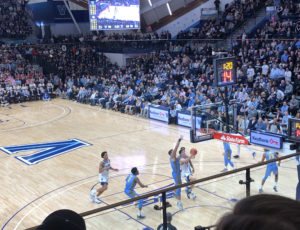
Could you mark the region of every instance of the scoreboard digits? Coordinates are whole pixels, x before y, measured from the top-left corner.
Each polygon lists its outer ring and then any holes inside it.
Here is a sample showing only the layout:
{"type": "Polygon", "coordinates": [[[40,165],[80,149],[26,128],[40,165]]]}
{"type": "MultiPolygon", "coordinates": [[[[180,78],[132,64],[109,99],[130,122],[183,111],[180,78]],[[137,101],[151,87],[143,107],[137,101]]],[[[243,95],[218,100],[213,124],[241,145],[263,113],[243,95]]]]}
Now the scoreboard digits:
{"type": "Polygon", "coordinates": [[[235,58],[234,58],[230,57],[232,58],[227,58],[215,59],[214,62],[214,72],[215,86],[219,87],[231,85],[236,84],[236,63],[235,58]]]}
{"type": "Polygon", "coordinates": [[[233,62],[231,61],[232,62],[227,62],[223,64],[223,69],[226,70],[232,70],[233,68],[233,62]]]}

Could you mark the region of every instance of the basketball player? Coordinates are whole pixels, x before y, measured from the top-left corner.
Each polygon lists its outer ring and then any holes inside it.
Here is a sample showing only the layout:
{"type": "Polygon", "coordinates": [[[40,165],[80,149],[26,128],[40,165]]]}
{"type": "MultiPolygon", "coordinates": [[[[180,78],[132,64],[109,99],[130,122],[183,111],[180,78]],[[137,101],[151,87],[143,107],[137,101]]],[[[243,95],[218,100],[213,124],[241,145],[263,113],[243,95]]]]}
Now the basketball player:
{"type": "Polygon", "coordinates": [[[91,190],[90,194],[92,201],[98,203],[98,204],[102,202],[101,201],[98,197],[108,188],[109,170],[112,170],[118,172],[119,170],[111,167],[110,161],[108,157],[108,155],[106,151],[105,151],[101,153],[101,157],[104,159],[100,162],[99,167],[99,180],[102,187],[98,189],[97,190],[97,194],[95,197],[96,192],[95,190],[91,190]]]}
{"type": "MultiPolygon", "coordinates": [[[[277,166],[276,162],[274,162],[267,164],[267,167],[265,175],[263,179],[262,180],[261,185],[259,191],[259,193],[262,193],[263,191],[263,186],[266,180],[270,175],[271,175],[272,171],[275,176],[275,183],[273,188],[275,192],[277,192],[278,174],[278,166],[280,166],[280,161],[279,161],[277,166]]],[[[262,161],[260,162],[265,162],[263,161],[268,160],[266,161],[276,159],[279,157],[279,153],[277,151],[276,153],[268,149],[264,149],[264,153],[262,157],[262,161]]]]}
{"type": "MultiPolygon", "coordinates": [[[[178,157],[176,157],[176,153],[181,141],[184,138],[181,135],[177,142],[174,149],[169,150],[168,154],[170,155],[170,162],[172,170],[172,176],[174,180],[175,184],[175,186],[182,184],[181,180],[180,163],[180,158],[178,157]]],[[[175,190],[175,197],[177,200],[177,205],[180,210],[183,210],[183,207],[181,201],[181,190],[180,188],[175,190]]]]}
{"type": "Polygon", "coordinates": [[[231,157],[232,151],[228,142],[223,142],[224,151],[223,156],[224,154],[224,161],[225,167],[222,171],[221,169],[221,172],[225,172],[229,170],[228,169],[227,167],[229,163],[230,165],[234,170],[234,165],[232,161],[231,162],[231,157]]]}
{"type": "MultiPolygon", "coordinates": [[[[255,159],[256,155],[256,152],[248,145],[244,145],[244,147],[246,147],[252,154],[253,159],[255,159]]],[[[240,156],[240,151],[241,145],[239,144],[237,144],[237,155],[234,156],[234,158],[239,158],[240,156]]]]}
{"type": "MultiPolygon", "coordinates": [[[[186,156],[185,147],[182,147],[179,152],[180,156],[181,175],[185,180],[187,183],[193,181],[195,181],[195,178],[191,175],[194,173],[194,169],[191,159],[195,158],[195,155],[186,156]]],[[[191,196],[193,200],[194,198],[195,200],[196,196],[192,191],[194,185],[190,186],[187,186],[186,189],[187,197],[190,199],[191,196]]]]}
{"type": "MultiPolygon", "coordinates": [[[[124,189],[125,194],[129,196],[130,198],[134,198],[138,196],[138,195],[134,190],[134,189],[137,183],[138,184],[143,188],[147,188],[148,186],[141,183],[138,177],[139,173],[138,169],[135,167],[131,169],[131,175],[130,173],[126,179],[125,191],[124,189]]],[[[142,199],[138,201],[138,213],[137,217],[138,219],[142,219],[146,217],[141,214],[143,201],[142,199]]]]}

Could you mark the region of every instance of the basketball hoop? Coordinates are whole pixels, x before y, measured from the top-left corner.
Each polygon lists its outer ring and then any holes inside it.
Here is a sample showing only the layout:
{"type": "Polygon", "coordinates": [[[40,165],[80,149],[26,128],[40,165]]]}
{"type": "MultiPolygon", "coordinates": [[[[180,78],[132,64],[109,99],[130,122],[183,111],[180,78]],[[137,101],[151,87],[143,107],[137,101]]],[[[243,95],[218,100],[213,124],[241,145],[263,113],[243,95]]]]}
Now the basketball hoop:
{"type": "Polygon", "coordinates": [[[210,128],[203,128],[196,131],[200,132],[198,133],[205,134],[213,134],[215,130],[210,128]]]}

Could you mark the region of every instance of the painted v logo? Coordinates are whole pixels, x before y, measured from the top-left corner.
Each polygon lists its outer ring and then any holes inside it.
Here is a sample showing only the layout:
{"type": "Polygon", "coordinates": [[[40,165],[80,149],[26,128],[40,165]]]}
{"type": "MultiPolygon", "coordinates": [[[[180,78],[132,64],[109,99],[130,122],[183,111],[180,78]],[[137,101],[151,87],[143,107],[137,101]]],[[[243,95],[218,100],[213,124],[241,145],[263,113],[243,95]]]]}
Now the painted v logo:
{"type": "Polygon", "coordinates": [[[26,155],[14,157],[17,159],[28,165],[33,165],[45,160],[74,150],[85,146],[89,146],[92,144],[76,139],[72,139],[70,140],[57,142],[43,143],[39,144],[23,145],[16,146],[0,147],[1,150],[10,155],[20,152],[34,150],[40,150],[30,155],[26,155]]]}

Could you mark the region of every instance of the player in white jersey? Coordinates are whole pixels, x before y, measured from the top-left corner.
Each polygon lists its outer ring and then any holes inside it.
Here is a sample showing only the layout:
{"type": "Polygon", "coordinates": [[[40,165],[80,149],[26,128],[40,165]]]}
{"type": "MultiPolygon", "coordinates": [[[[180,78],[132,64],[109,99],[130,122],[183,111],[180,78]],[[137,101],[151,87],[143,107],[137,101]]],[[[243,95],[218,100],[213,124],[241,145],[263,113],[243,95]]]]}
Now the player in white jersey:
{"type": "MultiPolygon", "coordinates": [[[[192,176],[194,172],[194,167],[191,161],[191,159],[195,159],[195,155],[193,155],[187,156],[185,152],[185,147],[182,147],[179,152],[180,156],[180,161],[181,175],[185,180],[187,182],[195,181],[195,178],[192,176]]],[[[187,198],[188,196],[189,200],[191,196],[193,200],[194,198],[195,200],[196,196],[192,191],[194,185],[186,187],[187,198]]]]}
{"type": "Polygon", "coordinates": [[[109,174],[109,170],[118,171],[119,171],[118,169],[114,168],[111,167],[110,161],[108,157],[108,155],[106,151],[105,151],[101,153],[101,157],[104,159],[100,162],[99,167],[99,179],[101,186],[101,188],[97,189],[97,193],[96,195],[96,190],[91,190],[90,194],[92,201],[97,203],[101,203],[101,201],[98,197],[106,190],[107,190],[108,186],[109,174]]]}

